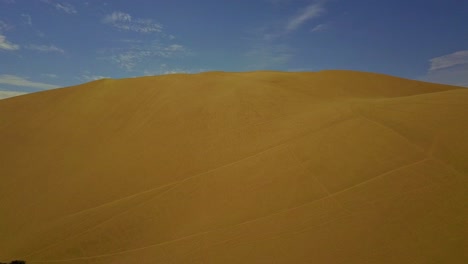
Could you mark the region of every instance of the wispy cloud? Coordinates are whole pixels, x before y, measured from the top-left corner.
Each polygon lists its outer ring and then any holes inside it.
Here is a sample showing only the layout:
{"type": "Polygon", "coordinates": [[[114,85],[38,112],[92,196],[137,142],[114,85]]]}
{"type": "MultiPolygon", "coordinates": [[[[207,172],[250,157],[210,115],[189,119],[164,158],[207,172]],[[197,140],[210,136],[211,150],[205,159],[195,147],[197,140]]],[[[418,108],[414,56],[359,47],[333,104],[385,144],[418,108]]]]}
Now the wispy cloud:
{"type": "Polygon", "coordinates": [[[34,88],[43,89],[50,89],[56,88],[60,87],[56,85],[37,82],[29,81],[28,79],[18,76],[14,75],[2,74],[4,75],[0,75],[0,84],[4,84],[17,86],[34,88]]]}
{"type": "Polygon", "coordinates": [[[54,52],[64,54],[65,52],[64,50],[60,48],[53,45],[37,45],[31,44],[33,45],[28,45],[24,47],[27,48],[27,49],[36,51],[49,53],[50,52],[54,52]]]}
{"type": "Polygon", "coordinates": [[[52,6],[57,10],[64,13],[69,14],[76,14],[78,13],[75,7],[69,3],[64,2],[60,2],[51,0],[40,0],[44,3],[48,4],[52,6]]]}
{"type": "Polygon", "coordinates": [[[12,27],[12,26],[1,20],[0,21],[0,32],[6,31],[11,29],[12,27]]]}
{"type": "Polygon", "coordinates": [[[26,14],[21,14],[21,17],[24,23],[28,25],[32,25],[32,19],[30,15],[26,14]]]}
{"type": "Polygon", "coordinates": [[[328,29],[328,25],[326,24],[321,24],[317,25],[311,29],[311,32],[322,32],[328,29]]]}
{"type": "Polygon", "coordinates": [[[462,50],[453,53],[438,57],[433,58],[429,60],[430,66],[427,74],[420,79],[424,81],[447,84],[462,86],[468,87],[468,50],[462,50]]]}
{"type": "Polygon", "coordinates": [[[113,52],[114,54],[110,56],[110,60],[116,64],[120,67],[125,69],[128,71],[132,71],[136,66],[144,61],[150,60],[156,57],[163,58],[170,58],[183,56],[189,53],[188,51],[183,45],[177,44],[164,45],[158,42],[154,42],[149,44],[138,44],[136,43],[130,47],[125,49],[114,50],[113,52]]]}
{"type": "Polygon", "coordinates": [[[24,92],[10,91],[6,91],[0,90],[0,100],[3,99],[4,99],[17,96],[27,94],[24,92]]]}
{"type": "Polygon", "coordinates": [[[3,50],[12,51],[20,49],[20,46],[16,44],[12,43],[7,40],[6,36],[1,33],[9,30],[13,27],[0,19],[0,50],[3,50]]]}
{"type": "Polygon", "coordinates": [[[104,17],[103,20],[104,23],[112,24],[119,23],[124,23],[131,22],[132,18],[130,14],[125,13],[121,12],[114,12],[111,14],[109,14],[104,17]]]}
{"type": "Polygon", "coordinates": [[[186,50],[184,46],[177,44],[172,44],[170,45],[162,48],[162,51],[164,52],[160,53],[164,55],[162,56],[166,56],[166,57],[170,55],[174,52],[182,52],[186,50]]]}
{"type": "MultiPolygon", "coordinates": [[[[267,25],[249,30],[249,33],[253,35],[252,40],[252,48],[247,52],[245,54],[249,62],[247,67],[250,69],[258,69],[275,68],[286,65],[294,56],[294,51],[288,44],[288,35],[305,25],[308,21],[319,17],[326,13],[325,5],[330,0],[315,0],[310,4],[297,11],[297,14],[291,17],[284,22],[276,23],[271,23],[267,25]]],[[[292,2],[292,0],[264,0],[275,6],[292,2]]],[[[310,30],[313,32],[318,32],[326,29],[326,24],[320,24],[310,30]]]]}
{"type": "Polygon", "coordinates": [[[12,51],[20,49],[20,46],[16,44],[12,43],[8,41],[7,40],[5,35],[0,34],[0,50],[3,50],[12,51]]]}
{"type": "Polygon", "coordinates": [[[173,67],[164,63],[160,65],[158,69],[147,70],[149,69],[143,71],[143,74],[146,76],[162,75],[171,74],[190,73],[190,74],[203,72],[208,70],[203,68],[195,69],[189,69],[181,67],[173,67]]]}
{"type": "Polygon", "coordinates": [[[111,77],[98,75],[91,75],[85,74],[81,76],[81,80],[88,82],[90,81],[94,81],[102,79],[112,78],[111,77]]]}
{"type": "Polygon", "coordinates": [[[430,60],[431,64],[430,71],[438,70],[455,66],[457,65],[468,64],[468,50],[461,50],[463,51],[458,51],[450,54],[434,58],[430,60]]]}
{"type": "Polygon", "coordinates": [[[424,81],[445,84],[460,86],[468,87],[468,63],[463,65],[459,65],[449,68],[442,69],[440,70],[430,71],[424,76],[418,79],[424,81]]]}
{"type": "Polygon", "coordinates": [[[325,5],[327,1],[325,0],[316,0],[315,2],[309,5],[303,9],[295,16],[290,19],[286,26],[286,30],[287,32],[291,32],[297,29],[305,23],[310,20],[321,16],[326,12],[325,5]]]}
{"type": "Polygon", "coordinates": [[[102,20],[103,23],[111,25],[116,28],[125,31],[130,31],[142,33],[147,33],[162,32],[162,25],[154,22],[150,19],[134,19],[130,14],[122,12],[116,12],[118,11],[112,13],[105,16],[102,20]]]}
{"type": "Polygon", "coordinates": [[[77,9],[76,11],[75,7],[68,3],[56,3],[55,6],[57,10],[70,14],[75,14],[77,13],[77,9]]]}

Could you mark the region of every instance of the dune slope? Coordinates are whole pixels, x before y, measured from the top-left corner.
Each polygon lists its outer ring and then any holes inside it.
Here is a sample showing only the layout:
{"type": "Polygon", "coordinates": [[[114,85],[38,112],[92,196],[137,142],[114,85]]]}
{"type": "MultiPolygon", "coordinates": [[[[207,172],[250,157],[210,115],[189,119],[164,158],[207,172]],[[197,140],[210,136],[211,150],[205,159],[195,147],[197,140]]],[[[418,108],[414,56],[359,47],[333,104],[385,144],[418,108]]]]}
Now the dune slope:
{"type": "Polygon", "coordinates": [[[0,100],[0,262],[22,259],[30,263],[356,263],[467,263],[468,145],[468,89],[420,82],[377,74],[346,71],[327,71],[311,73],[291,73],[263,71],[242,73],[211,72],[191,75],[181,74],[116,80],[107,79],[76,86],[0,100]]]}

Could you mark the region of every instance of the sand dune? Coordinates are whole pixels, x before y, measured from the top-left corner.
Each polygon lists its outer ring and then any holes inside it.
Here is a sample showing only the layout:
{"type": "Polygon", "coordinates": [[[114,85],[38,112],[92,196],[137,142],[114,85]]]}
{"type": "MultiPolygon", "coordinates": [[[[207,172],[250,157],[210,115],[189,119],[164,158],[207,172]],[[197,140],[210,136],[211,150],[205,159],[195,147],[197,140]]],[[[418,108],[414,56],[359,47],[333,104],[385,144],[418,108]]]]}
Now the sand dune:
{"type": "Polygon", "coordinates": [[[346,71],[327,71],[311,73],[291,73],[263,71],[243,73],[210,72],[192,75],[182,74],[116,80],[106,79],[80,85],[0,100],[0,262],[22,259],[30,263],[333,263],[467,263],[468,145],[468,89],[414,81],[377,74],[346,71]]]}

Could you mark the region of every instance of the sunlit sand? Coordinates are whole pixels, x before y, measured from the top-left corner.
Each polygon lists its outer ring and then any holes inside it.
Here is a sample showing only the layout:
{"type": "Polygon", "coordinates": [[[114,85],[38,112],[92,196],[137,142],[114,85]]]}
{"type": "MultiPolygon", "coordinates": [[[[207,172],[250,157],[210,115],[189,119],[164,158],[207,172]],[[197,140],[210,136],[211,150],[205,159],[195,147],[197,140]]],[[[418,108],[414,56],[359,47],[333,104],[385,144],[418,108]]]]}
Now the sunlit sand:
{"type": "Polygon", "coordinates": [[[269,263],[462,263],[467,260],[468,146],[468,90],[458,87],[426,83],[377,74],[348,71],[331,71],[295,73],[263,71],[240,73],[211,72],[198,74],[178,74],[117,80],[106,79],[80,85],[0,100],[0,263],[22,258],[27,263],[218,263],[226,264],[269,263]]]}

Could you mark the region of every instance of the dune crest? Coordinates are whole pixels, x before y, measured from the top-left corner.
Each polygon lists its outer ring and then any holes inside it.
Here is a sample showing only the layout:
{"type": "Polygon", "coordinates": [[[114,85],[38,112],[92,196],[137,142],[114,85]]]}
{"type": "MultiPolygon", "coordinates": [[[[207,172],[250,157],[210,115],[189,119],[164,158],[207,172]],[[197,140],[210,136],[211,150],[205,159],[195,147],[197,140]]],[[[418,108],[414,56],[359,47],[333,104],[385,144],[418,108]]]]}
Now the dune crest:
{"type": "Polygon", "coordinates": [[[240,73],[216,72],[171,75],[114,80],[109,79],[0,100],[0,262],[22,259],[30,263],[376,263],[467,263],[468,143],[466,139],[468,107],[468,89],[409,80],[379,74],[345,71],[332,71],[295,73],[260,71],[240,73]]]}

